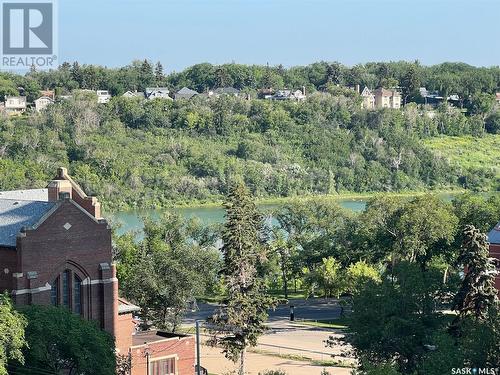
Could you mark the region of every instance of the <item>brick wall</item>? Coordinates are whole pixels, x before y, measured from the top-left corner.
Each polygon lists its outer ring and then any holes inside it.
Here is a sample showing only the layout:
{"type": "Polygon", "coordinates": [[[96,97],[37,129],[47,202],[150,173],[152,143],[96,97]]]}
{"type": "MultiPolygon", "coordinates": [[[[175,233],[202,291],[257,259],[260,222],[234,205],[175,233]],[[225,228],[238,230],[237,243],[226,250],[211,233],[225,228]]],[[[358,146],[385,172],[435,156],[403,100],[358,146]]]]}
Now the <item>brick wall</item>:
{"type": "Polygon", "coordinates": [[[6,247],[0,247],[0,260],[1,258],[0,267],[0,291],[7,290],[10,292],[13,288],[14,282],[13,282],[17,272],[17,254],[15,249],[6,247]]]}
{"type": "Polygon", "coordinates": [[[195,367],[195,338],[192,336],[185,336],[187,337],[173,338],[149,343],[146,345],[134,346],[131,348],[132,364],[132,375],[143,375],[147,374],[147,366],[146,347],[150,354],[150,361],[164,357],[173,356],[177,356],[177,375],[193,375],[195,367]]]}
{"type": "Polygon", "coordinates": [[[120,354],[124,355],[128,353],[129,349],[132,345],[132,335],[135,330],[135,324],[132,319],[132,314],[123,314],[117,316],[115,326],[115,344],[116,348],[120,354]]]}

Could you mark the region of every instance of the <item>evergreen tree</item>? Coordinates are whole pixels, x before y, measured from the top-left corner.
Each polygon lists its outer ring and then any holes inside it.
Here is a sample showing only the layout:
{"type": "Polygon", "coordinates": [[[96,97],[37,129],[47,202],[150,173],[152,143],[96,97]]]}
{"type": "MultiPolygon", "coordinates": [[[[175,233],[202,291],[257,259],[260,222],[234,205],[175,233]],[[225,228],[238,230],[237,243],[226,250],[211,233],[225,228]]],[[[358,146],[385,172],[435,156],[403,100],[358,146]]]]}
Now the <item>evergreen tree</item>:
{"type": "Polygon", "coordinates": [[[341,65],[338,63],[332,63],[327,66],[326,71],[326,83],[335,84],[339,84],[341,80],[341,65]]]}
{"type": "Polygon", "coordinates": [[[482,320],[486,318],[488,312],[488,308],[494,305],[497,297],[497,291],[494,286],[494,274],[495,268],[489,257],[489,248],[486,235],[482,233],[472,225],[467,225],[464,230],[463,233],[464,240],[461,248],[461,252],[457,262],[465,268],[465,275],[460,289],[456,295],[453,302],[453,309],[460,313],[455,320],[454,327],[461,320],[469,316],[471,316],[478,320],[482,320]]]}
{"type": "Polygon", "coordinates": [[[160,61],[158,61],[155,66],[155,72],[154,72],[157,86],[160,86],[164,79],[163,68],[163,67],[160,61]]]}
{"type": "Polygon", "coordinates": [[[217,67],[217,68],[215,72],[215,87],[218,88],[224,87],[228,86],[229,77],[224,67],[221,66],[217,67]]]}
{"type": "Polygon", "coordinates": [[[414,62],[416,63],[410,65],[407,70],[405,74],[402,78],[400,83],[402,88],[403,100],[405,105],[411,99],[416,96],[421,82],[420,76],[418,68],[419,68],[418,62],[414,62]]]}
{"type": "Polygon", "coordinates": [[[250,196],[248,191],[242,183],[237,183],[231,186],[225,205],[227,221],[222,233],[224,262],[224,268],[223,273],[227,291],[227,299],[225,305],[210,318],[212,335],[210,344],[221,346],[226,357],[235,362],[239,361],[239,375],[245,375],[245,353],[248,346],[256,346],[258,337],[266,330],[264,323],[268,315],[268,310],[274,306],[274,300],[266,294],[257,271],[258,263],[265,258],[265,249],[262,243],[263,233],[263,220],[250,196]]]}
{"type": "Polygon", "coordinates": [[[79,87],[83,86],[82,85],[83,78],[82,75],[82,71],[80,66],[78,62],[75,61],[72,66],[71,71],[71,78],[78,83],[79,87]]]}
{"type": "Polygon", "coordinates": [[[155,80],[155,76],[153,71],[153,67],[150,62],[146,59],[142,62],[140,69],[140,82],[142,86],[142,90],[143,89],[153,84],[155,80]]]}

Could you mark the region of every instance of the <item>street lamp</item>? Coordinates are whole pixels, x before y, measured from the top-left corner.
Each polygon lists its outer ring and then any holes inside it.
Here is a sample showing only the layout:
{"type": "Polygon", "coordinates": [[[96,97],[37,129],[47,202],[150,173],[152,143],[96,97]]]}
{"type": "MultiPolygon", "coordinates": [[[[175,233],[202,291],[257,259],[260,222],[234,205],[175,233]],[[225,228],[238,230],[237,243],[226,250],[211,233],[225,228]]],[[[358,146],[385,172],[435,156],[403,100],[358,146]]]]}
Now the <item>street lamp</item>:
{"type": "Polygon", "coordinates": [[[148,342],[144,342],[144,343],[146,346],[144,352],[144,354],[146,358],[146,365],[147,375],[150,375],[150,356],[151,352],[148,344],[146,343],[148,342]]]}

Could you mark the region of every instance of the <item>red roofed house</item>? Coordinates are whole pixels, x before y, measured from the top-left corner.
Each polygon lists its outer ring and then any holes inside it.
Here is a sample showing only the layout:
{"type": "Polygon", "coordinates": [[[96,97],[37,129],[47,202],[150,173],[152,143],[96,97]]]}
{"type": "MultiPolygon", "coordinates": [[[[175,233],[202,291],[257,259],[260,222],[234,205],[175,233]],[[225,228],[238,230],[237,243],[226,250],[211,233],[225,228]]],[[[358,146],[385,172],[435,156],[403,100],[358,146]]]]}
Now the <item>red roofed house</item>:
{"type": "Polygon", "coordinates": [[[64,306],[85,319],[98,321],[100,327],[115,336],[117,353],[130,356],[132,363],[132,375],[173,375],[194,374],[195,342],[192,336],[170,334],[158,331],[136,332],[132,314],[140,309],[119,297],[115,266],[112,261],[111,230],[106,220],[101,217],[100,205],[96,198],[87,196],[83,191],[68,175],[65,168],[59,168],[57,176],[51,181],[46,189],[0,192],[0,292],[8,290],[16,304],[50,304],[64,306]]]}
{"type": "Polygon", "coordinates": [[[490,244],[490,254],[491,258],[493,258],[496,265],[497,271],[495,282],[495,286],[499,293],[498,295],[500,299],[500,222],[488,233],[488,240],[490,244]]]}

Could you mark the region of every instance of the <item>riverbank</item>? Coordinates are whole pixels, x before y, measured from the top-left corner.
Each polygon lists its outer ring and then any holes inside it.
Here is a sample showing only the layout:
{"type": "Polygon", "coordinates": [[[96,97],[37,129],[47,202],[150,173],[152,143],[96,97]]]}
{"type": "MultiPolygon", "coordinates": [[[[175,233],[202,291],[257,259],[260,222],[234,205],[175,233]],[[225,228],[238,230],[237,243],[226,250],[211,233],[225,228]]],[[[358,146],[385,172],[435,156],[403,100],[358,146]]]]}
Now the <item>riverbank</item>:
{"type": "MultiPolygon", "coordinates": [[[[337,194],[313,195],[307,195],[284,197],[258,197],[254,200],[257,205],[262,206],[282,205],[292,202],[306,202],[317,199],[331,201],[352,201],[361,200],[366,201],[378,195],[385,195],[395,197],[410,197],[421,196],[426,194],[449,195],[455,195],[467,192],[467,190],[461,189],[445,189],[441,190],[429,190],[413,191],[391,192],[368,192],[364,193],[344,192],[337,194]]],[[[155,210],[184,209],[213,208],[223,208],[223,199],[218,199],[211,201],[200,201],[178,202],[166,205],[157,205],[150,207],[129,207],[117,210],[109,209],[103,209],[104,214],[108,214],[112,215],[118,212],[127,212],[155,210]]]]}

